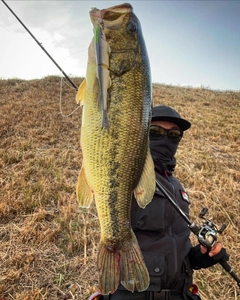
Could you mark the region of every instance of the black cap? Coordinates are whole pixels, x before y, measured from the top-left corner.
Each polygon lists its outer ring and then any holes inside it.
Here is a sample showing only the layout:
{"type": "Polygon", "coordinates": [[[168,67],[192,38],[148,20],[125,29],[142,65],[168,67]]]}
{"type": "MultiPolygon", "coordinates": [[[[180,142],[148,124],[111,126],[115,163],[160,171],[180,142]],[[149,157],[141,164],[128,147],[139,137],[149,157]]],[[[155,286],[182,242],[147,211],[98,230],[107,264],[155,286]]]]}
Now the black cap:
{"type": "Polygon", "coordinates": [[[162,105],[157,106],[153,107],[152,112],[152,121],[167,121],[171,122],[175,124],[183,131],[184,131],[190,128],[191,127],[191,123],[188,121],[182,118],[181,118],[180,114],[175,111],[175,110],[168,106],[162,105]]]}

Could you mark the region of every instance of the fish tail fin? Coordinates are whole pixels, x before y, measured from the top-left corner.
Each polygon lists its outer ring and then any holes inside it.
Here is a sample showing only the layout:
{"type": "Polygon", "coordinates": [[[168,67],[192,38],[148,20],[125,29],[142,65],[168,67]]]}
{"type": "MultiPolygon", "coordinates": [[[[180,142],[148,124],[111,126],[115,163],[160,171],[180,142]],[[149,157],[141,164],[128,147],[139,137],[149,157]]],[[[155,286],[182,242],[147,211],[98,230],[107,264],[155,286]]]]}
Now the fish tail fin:
{"type": "Polygon", "coordinates": [[[100,291],[102,294],[106,294],[113,293],[117,288],[120,282],[120,254],[109,247],[108,248],[106,244],[102,243],[101,242],[98,255],[97,264],[98,269],[99,273],[99,279],[100,291]]]}
{"type": "Polygon", "coordinates": [[[139,291],[143,291],[147,289],[149,285],[150,280],[148,271],[145,265],[145,263],[135,235],[132,232],[132,238],[129,242],[125,244],[123,248],[118,251],[108,248],[107,245],[101,244],[98,259],[99,280],[100,290],[102,294],[106,294],[113,293],[118,287],[121,282],[124,287],[133,293],[135,289],[139,291]]]}
{"type": "Polygon", "coordinates": [[[132,234],[132,238],[130,246],[131,246],[129,250],[129,246],[121,251],[121,282],[124,287],[133,293],[135,289],[139,292],[146,290],[148,288],[150,281],[149,274],[147,269],[140,249],[136,238],[133,232],[132,234]]]}

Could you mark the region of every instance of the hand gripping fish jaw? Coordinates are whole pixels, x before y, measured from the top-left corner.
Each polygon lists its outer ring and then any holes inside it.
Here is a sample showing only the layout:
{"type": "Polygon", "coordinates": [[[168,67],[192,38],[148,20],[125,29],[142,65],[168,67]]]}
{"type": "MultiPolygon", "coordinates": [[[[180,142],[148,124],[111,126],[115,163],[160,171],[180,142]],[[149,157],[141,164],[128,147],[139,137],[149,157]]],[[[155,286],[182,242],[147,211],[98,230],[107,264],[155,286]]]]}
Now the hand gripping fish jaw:
{"type": "Polygon", "coordinates": [[[110,49],[109,45],[106,40],[103,30],[103,22],[100,18],[98,22],[100,24],[96,26],[95,35],[96,57],[97,69],[97,73],[100,91],[100,101],[102,112],[102,128],[106,128],[108,131],[110,127],[109,125],[107,113],[108,105],[108,90],[111,84],[109,66],[109,59],[110,49]]]}

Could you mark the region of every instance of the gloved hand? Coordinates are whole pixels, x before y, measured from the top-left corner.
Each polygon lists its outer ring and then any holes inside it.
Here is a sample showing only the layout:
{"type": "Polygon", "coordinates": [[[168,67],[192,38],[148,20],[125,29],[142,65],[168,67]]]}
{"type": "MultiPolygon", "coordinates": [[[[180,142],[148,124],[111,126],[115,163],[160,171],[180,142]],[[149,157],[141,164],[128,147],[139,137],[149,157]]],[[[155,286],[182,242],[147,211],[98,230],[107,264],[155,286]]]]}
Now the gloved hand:
{"type": "MultiPolygon", "coordinates": [[[[226,261],[230,260],[229,259],[229,255],[227,253],[225,248],[223,248],[221,243],[216,243],[214,247],[208,252],[209,257],[212,257],[215,262],[217,262],[221,260],[226,261]]],[[[208,249],[201,245],[200,248],[200,249],[202,253],[203,254],[207,253],[208,249]]]]}
{"type": "Polygon", "coordinates": [[[216,243],[215,247],[209,251],[208,249],[199,244],[196,246],[191,248],[189,255],[190,263],[192,268],[195,269],[207,268],[212,266],[216,264],[221,261],[221,260],[226,262],[229,258],[229,256],[226,252],[225,248],[223,248],[221,243],[216,243]]]}
{"type": "Polygon", "coordinates": [[[214,261],[219,262],[220,260],[225,261],[225,262],[229,260],[229,254],[227,253],[225,248],[221,248],[220,252],[212,257],[214,261]]]}

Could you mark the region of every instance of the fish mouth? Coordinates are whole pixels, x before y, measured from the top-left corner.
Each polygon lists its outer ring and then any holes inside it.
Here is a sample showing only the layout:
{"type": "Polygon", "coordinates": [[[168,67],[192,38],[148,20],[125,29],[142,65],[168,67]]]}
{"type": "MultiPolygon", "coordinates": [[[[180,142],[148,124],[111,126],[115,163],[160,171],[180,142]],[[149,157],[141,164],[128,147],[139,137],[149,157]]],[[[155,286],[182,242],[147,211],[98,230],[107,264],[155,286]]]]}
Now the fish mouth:
{"type": "Polygon", "coordinates": [[[133,11],[133,7],[129,4],[128,3],[124,3],[124,4],[111,7],[107,9],[103,9],[102,12],[102,18],[105,20],[109,20],[110,22],[113,18],[113,21],[116,17],[117,19],[118,14],[125,14],[129,13],[133,11]]]}
{"type": "Polygon", "coordinates": [[[100,24],[104,25],[105,27],[120,26],[125,15],[130,13],[133,12],[133,8],[131,4],[127,3],[126,3],[119,5],[115,6],[105,9],[100,10],[96,8],[92,8],[90,12],[90,17],[92,22],[94,26],[96,26],[100,24]]]}

